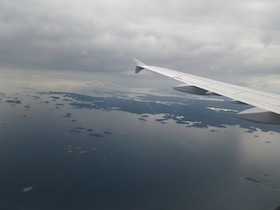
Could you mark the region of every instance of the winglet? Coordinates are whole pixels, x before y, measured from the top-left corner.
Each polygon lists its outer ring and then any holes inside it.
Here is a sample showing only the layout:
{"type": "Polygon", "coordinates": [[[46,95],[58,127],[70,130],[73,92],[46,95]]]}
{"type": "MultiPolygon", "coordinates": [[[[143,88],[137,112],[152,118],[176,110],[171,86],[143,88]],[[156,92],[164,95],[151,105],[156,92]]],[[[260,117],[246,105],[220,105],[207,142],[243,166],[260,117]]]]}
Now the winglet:
{"type": "Polygon", "coordinates": [[[136,65],[135,72],[136,73],[138,73],[145,68],[146,65],[142,62],[135,58],[133,58],[134,61],[136,65]]]}

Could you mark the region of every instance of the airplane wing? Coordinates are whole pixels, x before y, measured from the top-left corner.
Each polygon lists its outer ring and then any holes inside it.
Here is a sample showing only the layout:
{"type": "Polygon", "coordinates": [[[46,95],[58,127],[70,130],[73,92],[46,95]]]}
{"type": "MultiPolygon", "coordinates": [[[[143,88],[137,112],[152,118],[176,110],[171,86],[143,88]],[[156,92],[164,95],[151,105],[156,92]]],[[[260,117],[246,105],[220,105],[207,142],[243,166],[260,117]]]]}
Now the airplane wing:
{"type": "Polygon", "coordinates": [[[280,95],[257,90],[249,88],[231,84],[196,76],[189,74],[181,72],[159,67],[151,66],[145,64],[137,59],[133,58],[136,65],[135,73],[139,73],[140,71],[144,69],[160,74],[170,77],[184,83],[181,85],[175,86],[174,89],[180,91],[193,94],[206,95],[212,94],[221,95],[233,99],[233,102],[247,104],[254,106],[254,107],[238,113],[237,116],[242,119],[248,120],[261,123],[274,124],[280,124],[280,95]]]}

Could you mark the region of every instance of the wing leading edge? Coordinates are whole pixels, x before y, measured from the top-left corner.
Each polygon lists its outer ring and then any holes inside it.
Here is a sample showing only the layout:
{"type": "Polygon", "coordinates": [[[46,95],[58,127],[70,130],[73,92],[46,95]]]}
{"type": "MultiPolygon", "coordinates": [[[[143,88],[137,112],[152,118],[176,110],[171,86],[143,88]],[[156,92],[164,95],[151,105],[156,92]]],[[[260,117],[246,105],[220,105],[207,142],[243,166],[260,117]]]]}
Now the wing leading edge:
{"type": "Polygon", "coordinates": [[[212,95],[210,94],[221,95],[233,99],[233,102],[247,104],[254,106],[254,108],[248,109],[237,114],[239,118],[252,121],[261,123],[274,124],[280,124],[280,95],[257,90],[249,88],[231,84],[196,76],[189,74],[181,72],[159,67],[151,66],[147,65],[140,61],[134,58],[134,61],[136,65],[135,73],[139,73],[140,71],[144,69],[160,74],[167,76],[184,83],[173,88],[176,90],[193,94],[206,95],[212,95]]]}

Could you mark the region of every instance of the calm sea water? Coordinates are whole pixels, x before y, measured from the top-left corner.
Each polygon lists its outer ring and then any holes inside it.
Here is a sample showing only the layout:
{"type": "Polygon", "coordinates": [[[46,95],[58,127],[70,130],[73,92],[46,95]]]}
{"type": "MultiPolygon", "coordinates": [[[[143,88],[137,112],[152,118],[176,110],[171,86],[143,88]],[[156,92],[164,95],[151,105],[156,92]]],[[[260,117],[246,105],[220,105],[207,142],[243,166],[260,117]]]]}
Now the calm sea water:
{"type": "MultiPolygon", "coordinates": [[[[280,205],[280,172],[279,168],[280,158],[280,136],[278,126],[264,126],[236,120],[235,115],[237,106],[218,100],[205,101],[151,94],[141,90],[129,90],[125,92],[112,88],[102,92],[98,80],[86,81],[79,79],[51,78],[48,82],[53,82],[50,87],[44,83],[40,85],[18,79],[13,88],[7,82],[16,78],[7,75],[2,85],[0,108],[1,117],[0,126],[1,137],[0,142],[0,209],[216,209],[273,209],[280,205]],[[210,108],[222,106],[231,110],[217,112],[210,108]],[[68,87],[57,85],[64,82],[68,87]]],[[[46,81],[46,74],[42,78],[38,76],[39,80],[46,81]]]]}

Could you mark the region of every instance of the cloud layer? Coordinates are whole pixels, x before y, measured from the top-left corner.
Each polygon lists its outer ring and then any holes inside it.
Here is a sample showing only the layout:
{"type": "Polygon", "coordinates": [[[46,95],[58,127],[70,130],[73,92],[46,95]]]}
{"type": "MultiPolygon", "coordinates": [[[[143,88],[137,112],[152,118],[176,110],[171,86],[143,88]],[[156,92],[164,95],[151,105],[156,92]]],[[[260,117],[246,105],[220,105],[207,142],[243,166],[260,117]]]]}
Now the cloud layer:
{"type": "Polygon", "coordinates": [[[19,68],[46,69],[90,71],[128,71],[133,65],[130,57],[134,56],[150,64],[163,66],[200,75],[225,74],[229,75],[246,74],[278,74],[280,63],[280,18],[279,14],[280,2],[271,0],[265,1],[250,0],[245,2],[240,0],[230,1],[215,0],[205,1],[200,0],[194,1],[179,0],[175,2],[158,0],[149,0],[136,1],[120,0],[116,1],[100,0],[91,1],[87,0],[76,1],[68,0],[55,1],[51,0],[19,0],[11,1],[5,0],[0,2],[0,62],[2,67],[19,68]]]}

